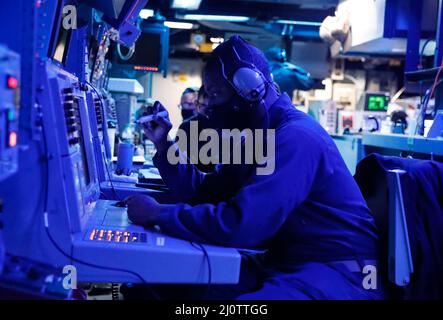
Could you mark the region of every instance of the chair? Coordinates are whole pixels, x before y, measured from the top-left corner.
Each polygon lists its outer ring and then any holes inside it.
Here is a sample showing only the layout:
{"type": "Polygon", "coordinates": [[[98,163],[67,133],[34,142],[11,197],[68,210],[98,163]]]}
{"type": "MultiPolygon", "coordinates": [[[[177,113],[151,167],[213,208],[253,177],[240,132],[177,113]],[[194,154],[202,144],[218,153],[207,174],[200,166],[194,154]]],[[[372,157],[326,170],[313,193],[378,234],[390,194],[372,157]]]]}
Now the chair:
{"type": "Polygon", "coordinates": [[[372,154],[361,160],[354,176],[372,213],[379,232],[380,245],[379,249],[380,255],[379,259],[380,263],[379,272],[383,283],[387,289],[388,296],[392,299],[443,299],[443,230],[443,164],[433,161],[372,154]]]}
{"type": "Polygon", "coordinates": [[[406,286],[410,283],[412,274],[414,270],[411,252],[405,208],[403,198],[403,192],[401,184],[401,176],[406,173],[404,170],[385,170],[378,166],[371,166],[370,161],[363,159],[359,164],[354,178],[359,186],[366,201],[368,206],[372,213],[377,227],[379,231],[380,247],[380,261],[379,272],[390,299],[403,299],[404,295],[402,288],[406,286]]]}

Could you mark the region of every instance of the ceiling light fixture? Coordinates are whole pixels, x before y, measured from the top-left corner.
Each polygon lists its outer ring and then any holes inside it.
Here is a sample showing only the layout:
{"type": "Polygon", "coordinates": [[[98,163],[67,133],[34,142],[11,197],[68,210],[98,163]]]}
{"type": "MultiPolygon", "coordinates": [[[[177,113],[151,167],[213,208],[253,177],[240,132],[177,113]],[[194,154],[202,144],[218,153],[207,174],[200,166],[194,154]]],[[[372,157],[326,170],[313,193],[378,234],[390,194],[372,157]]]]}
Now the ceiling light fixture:
{"type": "Polygon", "coordinates": [[[190,14],[183,14],[185,15],[177,16],[177,17],[181,19],[187,20],[206,21],[217,21],[236,22],[245,22],[250,20],[250,18],[245,16],[236,16],[216,15],[210,15],[190,14]]]}
{"type": "Polygon", "coordinates": [[[139,14],[139,17],[143,19],[148,19],[149,17],[153,17],[154,15],[154,10],[150,9],[142,9],[139,14]]]}
{"type": "Polygon", "coordinates": [[[201,0],[173,0],[171,7],[173,9],[195,10],[198,10],[199,6],[200,8],[201,0]]]}
{"type": "Polygon", "coordinates": [[[191,23],[181,22],[165,21],[164,24],[166,26],[172,29],[184,29],[188,30],[193,28],[195,26],[191,23]]]}
{"type": "Polygon", "coordinates": [[[281,24],[288,24],[306,26],[311,26],[320,27],[321,25],[321,23],[319,22],[301,21],[289,20],[277,20],[274,22],[281,24]]]}

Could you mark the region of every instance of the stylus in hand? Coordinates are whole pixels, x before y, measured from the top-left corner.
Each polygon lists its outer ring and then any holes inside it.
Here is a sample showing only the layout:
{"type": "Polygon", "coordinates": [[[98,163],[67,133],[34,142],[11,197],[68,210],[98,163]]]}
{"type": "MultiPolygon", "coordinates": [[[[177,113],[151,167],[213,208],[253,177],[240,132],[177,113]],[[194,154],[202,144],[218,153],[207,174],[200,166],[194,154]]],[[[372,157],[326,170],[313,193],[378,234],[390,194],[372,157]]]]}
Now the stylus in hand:
{"type": "Polygon", "coordinates": [[[168,112],[166,111],[160,111],[160,112],[145,116],[144,116],[140,118],[136,121],[137,124],[142,125],[157,119],[158,118],[162,117],[166,117],[168,116],[168,112]]]}

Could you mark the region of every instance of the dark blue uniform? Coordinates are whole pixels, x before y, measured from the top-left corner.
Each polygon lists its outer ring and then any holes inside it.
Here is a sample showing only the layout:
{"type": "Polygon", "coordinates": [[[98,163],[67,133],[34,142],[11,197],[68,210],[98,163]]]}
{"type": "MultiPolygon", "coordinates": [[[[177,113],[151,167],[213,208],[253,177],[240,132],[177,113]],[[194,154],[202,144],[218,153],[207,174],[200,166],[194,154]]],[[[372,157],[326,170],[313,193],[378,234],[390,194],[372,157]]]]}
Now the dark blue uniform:
{"type": "Polygon", "coordinates": [[[270,127],[276,129],[275,172],[270,175],[257,175],[252,170],[252,176],[240,183],[241,175],[232,174],[232,166],[222,167],[215,173],[203,174],[190,165],[169,165],[165,153],[156,155],[153,160],[164,180],[175,193],[181,196],[180,201],[197,203],[199,199],[207,199],[208,194],[213,194],[217,201],[192,205],[184,203],[170,206],[159,215],[157,223],[165,233],[188,240],[240,248],[264,248],[267,252],[258,258],[245,255],[240,283],[234,296],[240,299],[356,299],[381,298],[380,290],[363,289],[362,260],[377,260],[377,233],[372,216],[353,178],[346,167],[333,141],[320,125],[307,115],[293,107],[288,96],[284,93],[269,109],[270,127]],[[352,265],[361,266],[353,271],[352,265]]]}

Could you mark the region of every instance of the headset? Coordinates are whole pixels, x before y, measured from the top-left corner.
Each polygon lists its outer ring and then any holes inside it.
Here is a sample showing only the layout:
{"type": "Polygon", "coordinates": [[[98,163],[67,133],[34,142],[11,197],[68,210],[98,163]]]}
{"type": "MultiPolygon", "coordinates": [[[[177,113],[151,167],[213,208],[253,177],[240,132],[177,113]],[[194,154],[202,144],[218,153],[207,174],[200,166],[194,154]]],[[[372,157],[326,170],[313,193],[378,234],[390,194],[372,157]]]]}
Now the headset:
{"type": "MultiPolygon", "coordinates": [[[[224,48],[215,52],[221,64],[223,77],[233,88],[238,95],[249,103],[261,102],[266,95],[268,88],[273,88],[272,84],[255,65],[241,59],[234,45],[231,45],[226,48],[224,48]],[[228,61],[230,63],[224,63],[228,61]]],[[[245,40],[239,36],[232,36],[230,41],[246,46],[247,44],[245,40]]]]}
{"type": "Polygon", "coordinates": [[[264,53],[269,62],[277,62],[282,63],[287,62],[287,56],[286,51],[284,48],[278,47],[273,47],[269,49],[264,53]]]}
{"type": "Polygon", "coordinates": [[[287,54],[285,49],[283,48],[278,48],[280,49],[277,57],[280,62],[287,62],[287,54]]]}

